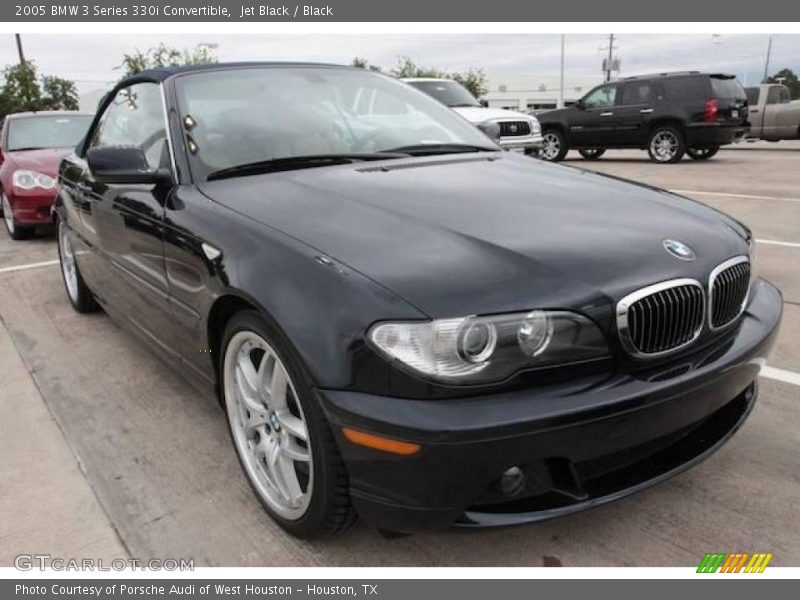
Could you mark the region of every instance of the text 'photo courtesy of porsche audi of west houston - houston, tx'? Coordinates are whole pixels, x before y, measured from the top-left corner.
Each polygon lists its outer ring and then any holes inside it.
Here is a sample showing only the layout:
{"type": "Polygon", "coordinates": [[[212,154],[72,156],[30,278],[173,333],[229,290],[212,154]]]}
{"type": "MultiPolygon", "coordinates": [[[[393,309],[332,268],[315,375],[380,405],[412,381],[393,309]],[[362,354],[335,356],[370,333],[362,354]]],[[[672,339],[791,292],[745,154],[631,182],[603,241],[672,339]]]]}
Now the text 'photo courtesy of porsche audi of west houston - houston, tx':
{"type": "Polygon", "coordinates": [[[702,204],[667,192],[508,152],[440,102],[390,77],[361,69],[315,64],[238,63],[151,70],[122,80],[101,104],[86,141],[60,164],[60,194],[55,207],[58,243],[67,296],[79,312],[100,306],[204,391],[219,395],[238,457],[255,494],[273,519],[295,536],[310,538],[343,531],[357,516],[385,533],[531,523],[602,504],[650,486],[691,467],[718,449],[746,419],[757,398],[756,378],[775,340],[782,312],[781,292],[754,273],[754,238],[743,224],[702,204]]]}

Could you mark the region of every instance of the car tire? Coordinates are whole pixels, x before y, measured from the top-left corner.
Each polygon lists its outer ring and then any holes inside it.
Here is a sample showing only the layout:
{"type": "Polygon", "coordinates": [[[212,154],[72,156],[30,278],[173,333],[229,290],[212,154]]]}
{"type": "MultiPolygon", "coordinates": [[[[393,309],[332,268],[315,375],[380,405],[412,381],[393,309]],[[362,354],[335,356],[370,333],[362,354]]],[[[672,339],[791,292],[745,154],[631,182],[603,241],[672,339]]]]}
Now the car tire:
{"type": "Polygon", "coordinates": [[[312,539],[337,534],[348,528],[357,518],[349,496],[349,478],[329,425],[322,411],[314,385],[304,366],[282,334],[256,311],[246,310],[235,314],[227,324],[223,335],[219,360],[220,388],[231,437],[239,462],[256,496],[272,519],[291,535],[303,539],[312,539]]]}
{"type": "Polygon", "coordinates": [[[35,231],[35,227],[27,226],[21,226],[15,221],[13,213],[8,200],[4,192],[0,190],[0,205],[2,208],[3,219],[7,231],[12,240],[22,240],[30,238],[35,231]]]}
{"type": "Polygon", "coordinates": [[[686,147],[682,132],[673,126],[667,125],[657,127],[651,132],[648,139],[647,148],[651,161],[661,164],[666,164],[679,162],[683,157],[686,151],[686,147]]]}
{"type": "Polygon", "coordinates": [[[543,146],[539,156],[544,160],[552,162],[557,162],[564,159],[569,149],[566,138],[560,130],[556,129],[548,129],[543,134],[544,141],[543,146]]]}
{"type": "Polygon", "coordinates": [[[606,152],[606,148],[582,148],[577,151],[583,158],[587,160],[594,160],[598,159],[606,152]]]}
{"type": "Polygon", "coordinates": [[[68,299],[75,310],[80,313],[90,313],[96,311],[99,307],[93,295],[81,276],[70,237],[68,228],[61,219],[57,219],[56,226],[56,234],[61,271],[68,299]]]}
{"type": "Polygon", "coordinates": [[[706,160],[711,158],[716,155],[719,150],[719,146],[709,146],[711,147],[697,148],[687,148],[686,151],[689,157],[695,160],[706,160]]]}

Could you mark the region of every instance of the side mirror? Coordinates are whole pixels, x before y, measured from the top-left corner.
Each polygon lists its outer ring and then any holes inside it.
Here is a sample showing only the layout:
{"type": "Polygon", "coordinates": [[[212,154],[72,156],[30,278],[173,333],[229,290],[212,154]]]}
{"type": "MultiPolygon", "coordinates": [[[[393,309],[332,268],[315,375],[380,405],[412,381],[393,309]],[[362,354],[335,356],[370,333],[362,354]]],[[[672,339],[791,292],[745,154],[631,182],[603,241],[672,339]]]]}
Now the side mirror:
{"type": "Polygon", "coordinates": [[[489,104],[488,100],[486,99],[483,99],[479,100],[480,105],[485,108],[488,108],[489,104]]]}
{"type": "Polygon", "coordinates": [[[585,108],[584,100],[583,99],[579,99],[574,102],[573,106],[579,110],[584,110],[585,108]]]}
{"type": "Polygon", "coordinates": [[[489,121],[478,123],[477,127],[482,131],[490,138],[495,141],[499,140],[500,136],[500,126],[497,122],[489,121]]]}
{"type": "Polygon", "coordinates": [[[90,148],[86,154],[89,169],[96,180],[101,183],[110,184],[154,184],[166,183],[171,180],[171,171],[165,168],[153,169],[148,164],[145,156],[141,149],[131,146],[116,146],[114,147],[98,147],[90,148]]]}

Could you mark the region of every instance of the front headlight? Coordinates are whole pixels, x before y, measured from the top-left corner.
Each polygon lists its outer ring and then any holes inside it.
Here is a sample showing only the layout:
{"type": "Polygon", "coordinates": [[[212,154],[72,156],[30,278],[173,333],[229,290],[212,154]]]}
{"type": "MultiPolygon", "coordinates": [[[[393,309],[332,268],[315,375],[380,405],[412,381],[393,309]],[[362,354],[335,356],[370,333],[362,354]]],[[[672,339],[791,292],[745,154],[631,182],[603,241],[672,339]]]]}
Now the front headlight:
{"type": "Polygon", "coordinates": [[[541,132],[541,126],[537,118],[531,117],[531,129],[533,134],[538,136],[541,132]]]}
{"type": "Polygon", "coordinates": [[[29,190],[37,187],[45,189],[53,189],[56,184],[55,179],[45,174],[29,170],[20,169],[14,172],[12,178],[13,186],[20,189],[29,190]]]}
{"type": "Polygon", "coordinates": [[[374,325],[368,332],[368,340],[381,354],[424,377],[450,384],[470,384],[502,381],[520,370],[540,366],[567,363],[608,356],[608,349],[603,334],[595,324],[587,318],[571,312],[534,310],[528,312],[479,317],[475,316],[420,322],[385,322],[374,325]]]}

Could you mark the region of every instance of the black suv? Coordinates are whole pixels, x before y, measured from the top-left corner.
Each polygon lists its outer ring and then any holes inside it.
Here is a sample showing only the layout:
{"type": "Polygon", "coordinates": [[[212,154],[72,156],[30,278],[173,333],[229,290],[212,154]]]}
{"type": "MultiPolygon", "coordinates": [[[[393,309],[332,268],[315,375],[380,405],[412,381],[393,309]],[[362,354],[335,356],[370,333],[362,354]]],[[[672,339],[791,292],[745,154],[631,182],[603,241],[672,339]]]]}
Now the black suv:
{"type": "Polygon", "coordinates": [[[720,146],[741,139],[748,132],[746,93],[733,75],[700,73],[692,71],[625,78],[596,87],[570,107],[538,114],[544,137],[543,159],[551,161],[561,161],[570,149],[577,149],[585,159],[597,159],[609,148],[645,148],[654,162],[671,163],[680,161],[685,153],[697,160],[707,159],[716,154],[720,146]]]}

